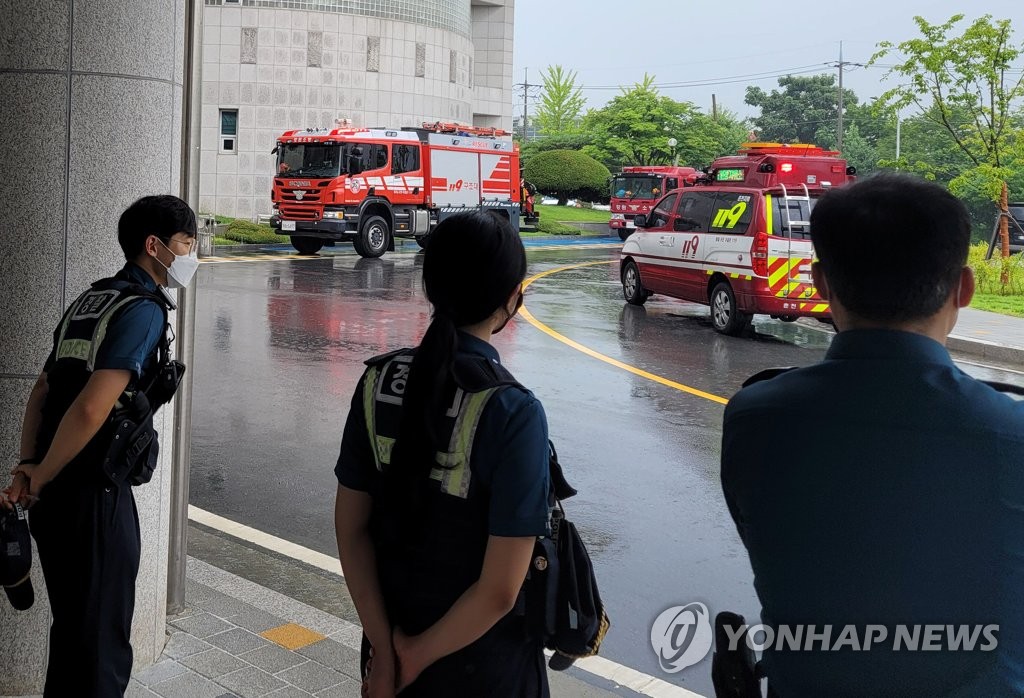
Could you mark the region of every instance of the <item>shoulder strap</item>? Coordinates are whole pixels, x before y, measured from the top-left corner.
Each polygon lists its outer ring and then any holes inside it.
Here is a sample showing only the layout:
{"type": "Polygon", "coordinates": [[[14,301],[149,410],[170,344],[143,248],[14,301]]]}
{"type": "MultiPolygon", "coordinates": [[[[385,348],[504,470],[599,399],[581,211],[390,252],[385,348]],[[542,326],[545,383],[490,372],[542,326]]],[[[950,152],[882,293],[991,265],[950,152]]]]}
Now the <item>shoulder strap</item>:
{"type": "Polygon", "coordinates": [[[747,387],[756,383],[771,379],[782,374],[793,370],[798,367],[783,367],[779,368],[774,368],[763,370],[752,376],[743,382],[742,387],[747,387]]]}
{"type": "MultiPolygon", "coordinates": [[[[156,348],[158,365],[164,365],[170,361],[171,329],[168,317],[172,304],[167,296],[149,289],[143,285],[131,280],[122,271],[115,276],[97,281],[92,286],[93,290],[113,289],[118,291],[121,295],[116,304],[106,313],[99,323],[93,344],[93,354],[90,358],[89,366],[91,370],[107,327],[117,314],[125,309],[132,303],[141,299],[149,300],[155,303],[161,310],[164,329],[156,348]]],[[[155,373],[145,390],[149,389],[156,377],[155,373]]]]}
{"type": "Polygon", "coordinates": [[[395,357],[403,355],[414,355],[415,350],[410,348],[403,348],[397,350],[376,356],[369,359],[364,362],[366,366],[373,367],[378,367],[383,365],[395,357]]]}
{"type": "Polygon", "coordinates": [[[461,356],[453,363],[452,372],[456,385],[468,393],[480,392],[492,388],[514,386],[527,391],[504,366],[483,356],[461,356]]]}

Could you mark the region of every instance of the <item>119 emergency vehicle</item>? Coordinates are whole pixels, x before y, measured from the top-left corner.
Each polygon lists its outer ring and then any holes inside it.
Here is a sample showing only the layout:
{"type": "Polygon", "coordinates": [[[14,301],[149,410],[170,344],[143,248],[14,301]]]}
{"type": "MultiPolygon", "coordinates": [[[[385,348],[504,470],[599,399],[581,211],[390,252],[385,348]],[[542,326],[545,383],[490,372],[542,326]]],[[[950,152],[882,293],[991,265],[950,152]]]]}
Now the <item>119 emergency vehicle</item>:
{"type": "Polygon", "coordinates": [[[836,152],[809,145],[787,145],[772,143],[746,143],[737,155],[718,158],[693,188],[669,192],[654,207],[651,213],[634,217],[636,232],[626,240],[620,255],[620,273],[625,298],[630,304],[641,305],[654,293],[711,306],[712,327],[723,334],[739,335],[747,328],[754,314],[765,314],[788,322],[804,316],[830,322],[829,307],[813,286],[810,268],[815,256],[810,237],[809,215],[817,199],[827,190],[851,182],[856,171],[836,152]]]}
{"type": "Polygon", "coordinates": [[[394,237],[415,238],[424,248],[432,228],[448,215],[467,210],[487,210],[508,220],[518,232],[520,210],[519,151],[507,132],[437,122],[418,128],[386,129],[347,128],[291,130],[277,138],[277,171],[271,192],[275,211],[270,223],[280,234],[290,236],[293,246],[302,254],[313,254],[334,241],[351,241],[362,257],[377,257],[394,248],[394,237]]]}
{"type": "Polygon", "coordinates": [[[648,214],[654,201],[667,192],[685,186],[692,186],[696,181],[700,173],[692,167],[654,166],[628,166],[611,179],[610,204],[611,217],[609,224],[612,233],[617,233],[623,241],[634,232],[633,218],[639,213],[648,214]]]}

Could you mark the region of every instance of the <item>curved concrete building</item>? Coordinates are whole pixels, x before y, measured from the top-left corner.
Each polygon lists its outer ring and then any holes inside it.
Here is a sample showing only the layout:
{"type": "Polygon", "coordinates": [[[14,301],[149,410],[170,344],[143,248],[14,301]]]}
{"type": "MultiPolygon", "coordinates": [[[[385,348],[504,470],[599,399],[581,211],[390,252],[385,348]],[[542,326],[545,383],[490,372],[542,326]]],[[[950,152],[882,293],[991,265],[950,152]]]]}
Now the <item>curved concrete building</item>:
{"type": "Polygon", "coordinates": [[[271,212],[270,194],[276,137],[287,129],[334,126],[336,119],[347,118],[356,126],[400,127],[441,120],[511,129],[513,0],[205,0],[202,77],[202,123],[200,207],[203,212],[252,219],[271,212]]]}

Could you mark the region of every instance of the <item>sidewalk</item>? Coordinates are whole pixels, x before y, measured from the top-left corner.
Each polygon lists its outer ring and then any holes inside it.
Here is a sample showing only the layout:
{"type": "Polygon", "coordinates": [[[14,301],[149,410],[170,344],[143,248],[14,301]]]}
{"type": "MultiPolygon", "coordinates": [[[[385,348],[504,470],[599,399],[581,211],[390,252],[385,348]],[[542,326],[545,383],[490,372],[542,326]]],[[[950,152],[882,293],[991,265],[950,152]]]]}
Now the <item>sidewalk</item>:
{"type": "Polygon", "coordinates": [[[951,351],[965,353],[996,361],[1024,365],[1024,318],[1017,317],[968,308],[964,308],[960,312],[957,324],[949,338],[948,346],[951,351]]]}
{"type": "MultiPolygon", "coordinates": [[[[359,664],[361,632],[342,578],[194,523],[190,524],[186,598],[187,611],[168,619],[168,640],[162,657],[156,664],[133,677],[127,696],[131,698],[248,698],[257,696],[339,698],[360,697],[359,664]]],[[[583,680],[581,671],[572,668],[568,672],[550,673],[552,695],[585,698],[641,695],[608,682],[583,680]]]]}

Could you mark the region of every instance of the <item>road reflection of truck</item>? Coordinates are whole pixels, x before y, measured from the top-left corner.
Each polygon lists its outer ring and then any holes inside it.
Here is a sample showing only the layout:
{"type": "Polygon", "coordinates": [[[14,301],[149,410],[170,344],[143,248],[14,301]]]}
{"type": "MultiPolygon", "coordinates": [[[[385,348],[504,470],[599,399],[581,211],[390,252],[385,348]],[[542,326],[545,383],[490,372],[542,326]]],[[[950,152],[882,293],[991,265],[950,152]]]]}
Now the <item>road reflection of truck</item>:
{"type": "Polygon", "coordinates": [[[518,231],[520,210],[519,150],[505,131],[439,123],[424,124],[422,128],[383,129],[346,128],[287,131],[277,139],[277,169],[271,192],[275,211],[270,223],[280,234],[290,236],[293,246],[302,254],[313,254],[333,241],[351,241],[362,257],[377,257],[394,248],[394,237],[414,238],[425,248],[430,230],[441,220],[460,211],[482,209],[507,218],[518,231]]]}
{"type": "Polygon", "coordinates": [[[691,186],[700,174],[694,168],[688,167],[660,166],[628,166],[611,179],[610,202],[611,217],[609,224],[612,233],[617,233],[623,241],[635,230],[633,219],[639,213],[648,214],[651,207],[664,193],[685,186],[691,186]]]}

